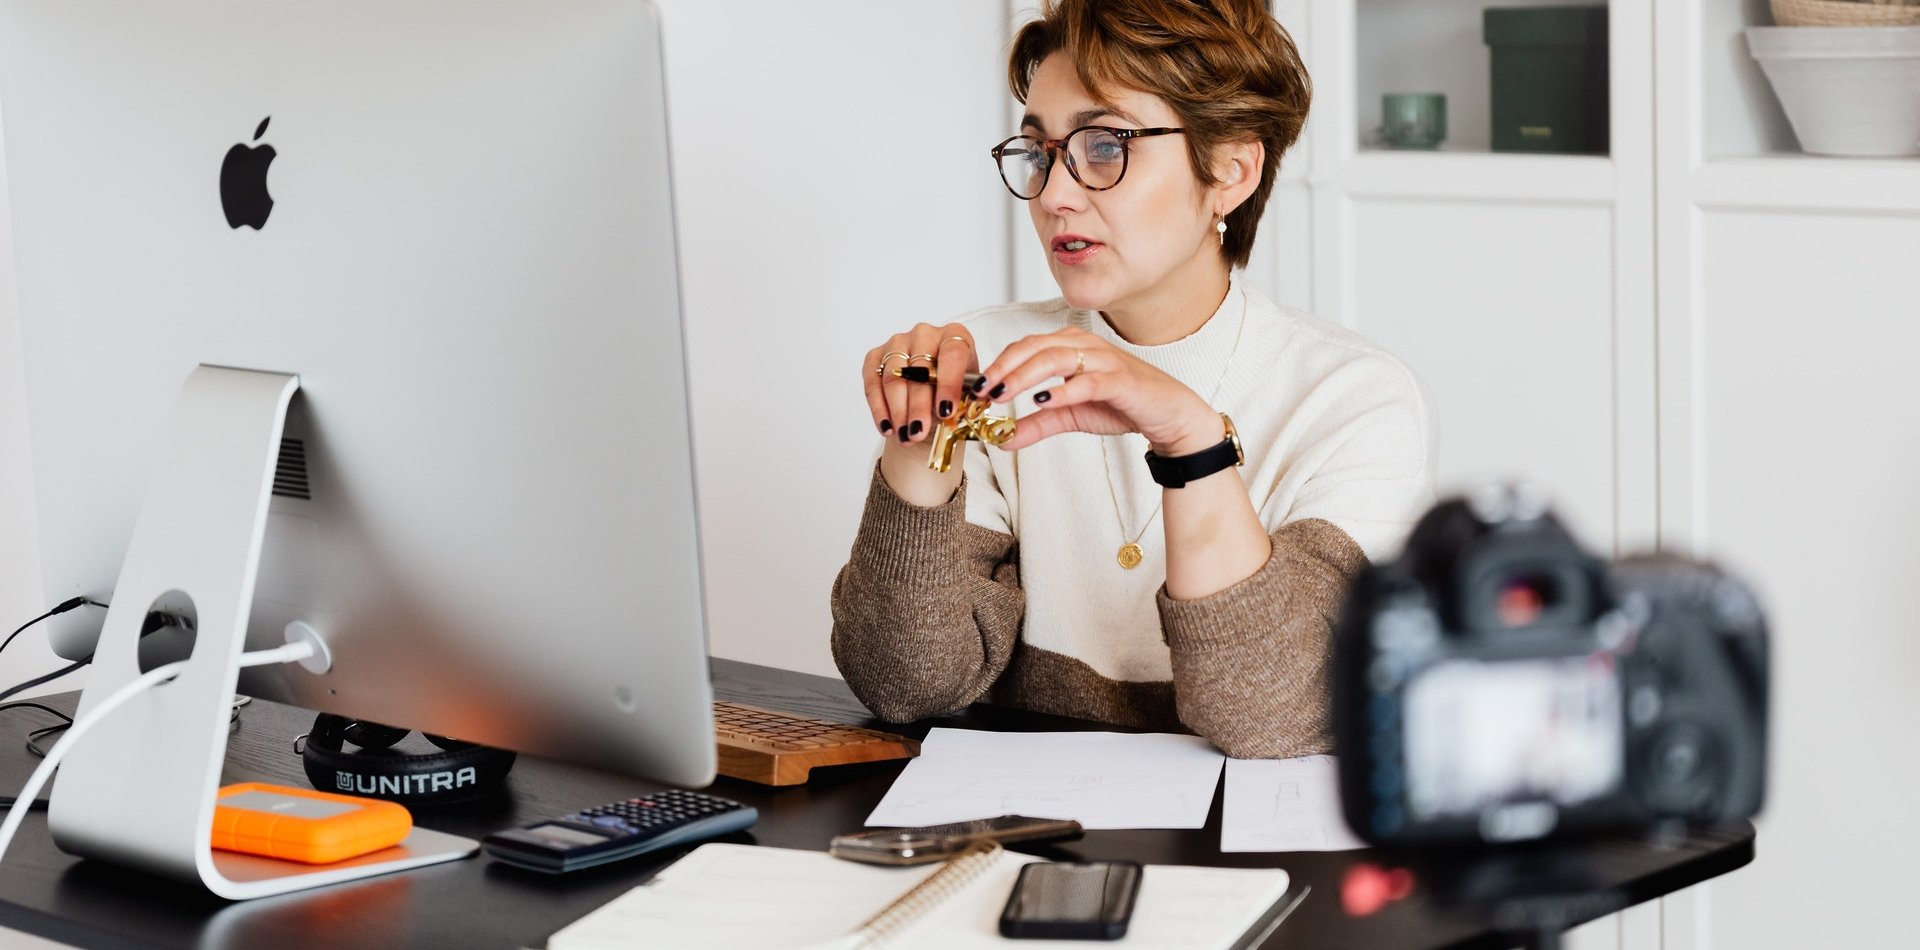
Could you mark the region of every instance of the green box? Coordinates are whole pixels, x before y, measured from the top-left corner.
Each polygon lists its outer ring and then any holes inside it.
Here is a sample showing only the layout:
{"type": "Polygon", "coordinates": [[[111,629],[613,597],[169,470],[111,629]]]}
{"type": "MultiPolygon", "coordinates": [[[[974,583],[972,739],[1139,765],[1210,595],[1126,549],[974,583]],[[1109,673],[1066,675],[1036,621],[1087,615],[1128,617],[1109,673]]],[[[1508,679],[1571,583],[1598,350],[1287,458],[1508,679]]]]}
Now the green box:
{"type": "Polygon", "coordinates": [[[1605,154],[1609,151],[1608,9],[1604,6],[1549,6],[1484,9],[1484,37],[1491,54],[1491,138],[1494,151],[1605,154]]]}

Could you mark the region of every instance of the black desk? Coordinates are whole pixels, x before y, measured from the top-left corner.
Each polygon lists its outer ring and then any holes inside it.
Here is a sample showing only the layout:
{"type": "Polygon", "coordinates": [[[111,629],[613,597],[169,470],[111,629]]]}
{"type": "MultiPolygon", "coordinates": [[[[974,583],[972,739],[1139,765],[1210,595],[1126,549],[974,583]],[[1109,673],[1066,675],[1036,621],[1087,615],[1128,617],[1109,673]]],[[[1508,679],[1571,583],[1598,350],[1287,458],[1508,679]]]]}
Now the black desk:
{"type": "MultiPolygon", "coordinates": [[[[480,858],[279,897],[230,904],[187,885],[68,856],[54,848],[42,812],[27,819],[0,866],[0,925],[83,947],[328,948],[508,948],[544,946],[545,937],[643,880],[674,855],[655,856],[556,878],[517,871],[480,858]]],[[[1287,948],[1500,948],[1483,922],[1432,906],[1420,894],[1357,921],[1344,915],[1337,895],[1343,871],[1369,853],[1222,854],[1218,850],[1221,808],[1217,799],[1202,831],[1097,831],[1061,849],[1089,859],[1128,858],[1148,863],[1283,867],[1314,891],[1267,944],[1287,948]]],[[[778,790],[722,778],[711,789],[759,808],[758,827],[731,840],[823,851],[831,835],[858,828],[901,768],[899,762],[820,769],[807,786],[778,790]]],[[[415,811],[420,826],[473,837],[656,788],[600,772],[522,758],[509,780],[510,794],[485,803],[415,811]]],[[[1667,851],[1624,840],[1591,845],[1591,869],[1634,902],[1655,898],[1740,867],[1753,859],[1753,829],[1745,822],[1726,830],[1697,832],[1667,851]]],[[[837,680],[727,661],[714,662],[717,696],[854,723],[877,725],[837,680]]],[[[306,786],[291,740],[311,724],[310,712],[257,701],[246,708],[232,738],[224,782],[267,781],[306,786]]],[[[1019,732],[1100,728],[1088,723],[979,706],[960,717],[893,729],[917,735],[941,723],[1019,732]]],[[[20,745],[25,733],[45,715],[16,709],[0,715],[0,788],[18,790],[36,762],[20,745]]],[[[71,710],[78,694],[64,694],[49,704],[71,710]]]]}

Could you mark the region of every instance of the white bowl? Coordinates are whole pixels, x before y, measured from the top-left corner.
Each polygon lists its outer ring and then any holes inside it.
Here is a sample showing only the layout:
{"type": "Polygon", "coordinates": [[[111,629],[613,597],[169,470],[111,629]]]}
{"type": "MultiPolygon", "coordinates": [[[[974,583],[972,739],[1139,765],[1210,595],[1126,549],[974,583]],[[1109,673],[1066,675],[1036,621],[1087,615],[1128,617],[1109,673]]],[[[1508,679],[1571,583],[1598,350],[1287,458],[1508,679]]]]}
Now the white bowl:
{"type": "Polygon", "coordinates": [[[1864,157],[1920,156],[1920,26],[1904,27],[1748,27],[1746,32],[1750,53],[1759,61],[1783,106],[1804,150],[1815,154],[1864,157]]]}

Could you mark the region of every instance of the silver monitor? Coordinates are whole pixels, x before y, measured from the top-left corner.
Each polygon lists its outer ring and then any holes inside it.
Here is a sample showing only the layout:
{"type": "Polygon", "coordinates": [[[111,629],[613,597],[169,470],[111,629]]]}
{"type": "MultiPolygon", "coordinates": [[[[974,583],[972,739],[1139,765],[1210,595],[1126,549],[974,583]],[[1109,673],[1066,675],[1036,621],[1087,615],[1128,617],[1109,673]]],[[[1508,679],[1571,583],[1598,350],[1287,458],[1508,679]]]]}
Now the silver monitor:
{"type": "MultiPolygon", "coordinates": [[[[49,604],[83,593],[114,606],[70,613],[53,633],[56,652],[76,659],[99,650],[87,695],[171,648],[209,656],[208,692],[241,692],[687,785],[708,784],[715,768],[658,18],[645,0],[8,0],[0,5],[0,113],[5,119],[43,576],[49,604]],[[281,644],[291,627],[319,632],[333,663],[324,674],[289,665],[231,671],[228,654],[281,644]],[[175,629],[138,641],[147,614],[172,618],[175,629]]],[[[63,846],[106,835],[62,829],[61,797],[82,800],[87,746],[171,741],[157,730],[186,674],[75,747],[55,796],[55,831],[63,846]]]]}

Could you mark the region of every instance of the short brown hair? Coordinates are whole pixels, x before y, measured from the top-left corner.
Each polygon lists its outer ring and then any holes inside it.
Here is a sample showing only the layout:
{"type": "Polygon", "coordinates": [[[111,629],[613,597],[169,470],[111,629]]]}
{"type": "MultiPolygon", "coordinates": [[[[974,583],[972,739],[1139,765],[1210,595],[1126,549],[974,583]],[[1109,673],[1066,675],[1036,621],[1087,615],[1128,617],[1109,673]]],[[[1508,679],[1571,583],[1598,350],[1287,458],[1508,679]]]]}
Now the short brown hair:
{"type": "Polygon", "coordinates": [[[1045,0],[1039,19],[1021,26],[1012,43],[1008,77],[1014,97],[1025,103],[1034,71],[1046,57],[1058,51],[1068,54],[1082,84],[1099,100],[1113,89],[1134,88],[1163,98],[1181,117],[1195,174],[1206,186],[1219,183],[1212,173],[1212,153],[1219,144],[1257,140],[1265,146],[1265,159],[1256,191],[1228,216],[1222,250],[1233,268],[1247,265],[1261,213],[1271,193],[1284,152],[1297,140],[1309,110],[1312,84],[1294,41],[1260,0],[1045,0]]]}

